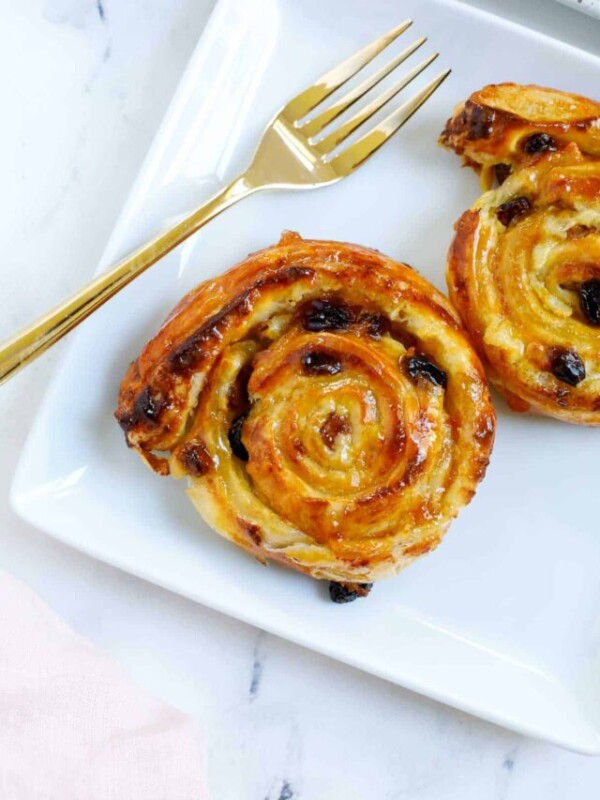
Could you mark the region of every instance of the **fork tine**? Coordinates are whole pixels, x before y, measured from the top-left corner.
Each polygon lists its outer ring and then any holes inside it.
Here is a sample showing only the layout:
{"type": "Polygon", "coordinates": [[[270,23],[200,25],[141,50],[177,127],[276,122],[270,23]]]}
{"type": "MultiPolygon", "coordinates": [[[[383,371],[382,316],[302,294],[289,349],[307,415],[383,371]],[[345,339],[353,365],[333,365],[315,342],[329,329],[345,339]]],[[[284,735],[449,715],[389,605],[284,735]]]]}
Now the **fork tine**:
{"type": "Polygon", "coordinates": [[[436,52],[419,64],[380,96],[376,98],[358,113],[330,134],[318,141],[313,145],[316,150],[324,155],[330,152],[342,142],[361,125],[370,118],[427,68],[440,54],[436,52]]]}
{"type": "Polygon", "coordinates": [[[410,19],[397,26],[321,77],[312,85],[300,93],[285,105],[281,113],[291,122],[296,122],[307,114],[365,66],[408,28],[413,23],[410,19]]]}
{"type": "Polygon", "coordinates": [[[302,125],[300,129],[305,136],[310,137],[314,136],[365,95],[368,91],[379,83],[398,66],[408,58],[427,41],[427,37],[420,37],[399,55],[384,66],[339,100],[313,119],[302,125]]]}
{"type": "Polygon", "coordinates": [[[399,130],[439,87],[452,71],[448,68],[420,90],[416,95],[401,106],[370,131],[329,161],[330,165],[339,176],[348,174],[359,166],[374,153],[395,133],[399,130]]]}

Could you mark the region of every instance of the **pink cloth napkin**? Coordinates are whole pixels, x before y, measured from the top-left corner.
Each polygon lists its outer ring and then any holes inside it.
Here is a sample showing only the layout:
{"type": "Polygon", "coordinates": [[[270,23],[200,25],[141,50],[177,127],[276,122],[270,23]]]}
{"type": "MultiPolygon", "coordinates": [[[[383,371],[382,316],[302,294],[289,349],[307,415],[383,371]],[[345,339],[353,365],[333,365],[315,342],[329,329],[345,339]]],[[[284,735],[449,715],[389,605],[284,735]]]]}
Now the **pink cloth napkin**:
{"type": "Polygon", "coordinates": [[[5,800],[206,800],[202,750],[193,720],[141,691],[118,664],[75,633],[29,589],[10,576],[0,572],[0,799],[5,800]]]}

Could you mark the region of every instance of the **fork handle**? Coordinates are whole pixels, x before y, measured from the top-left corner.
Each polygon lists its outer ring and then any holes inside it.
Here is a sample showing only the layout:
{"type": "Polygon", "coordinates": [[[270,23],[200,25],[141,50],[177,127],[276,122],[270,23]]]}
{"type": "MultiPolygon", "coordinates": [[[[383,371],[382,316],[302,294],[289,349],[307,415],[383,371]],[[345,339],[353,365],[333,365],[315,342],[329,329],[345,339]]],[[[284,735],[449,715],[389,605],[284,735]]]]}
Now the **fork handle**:
{"type": "Polygon", "coordinates": [[[99,307],[148,268],[221,212],[258,188],[241,176],[166,232],[141,247],[93,280],[75,294],[28,326],[20,330],[12,337],[0,344],[0,384],[36,358],[64,336],[99,307]]]}

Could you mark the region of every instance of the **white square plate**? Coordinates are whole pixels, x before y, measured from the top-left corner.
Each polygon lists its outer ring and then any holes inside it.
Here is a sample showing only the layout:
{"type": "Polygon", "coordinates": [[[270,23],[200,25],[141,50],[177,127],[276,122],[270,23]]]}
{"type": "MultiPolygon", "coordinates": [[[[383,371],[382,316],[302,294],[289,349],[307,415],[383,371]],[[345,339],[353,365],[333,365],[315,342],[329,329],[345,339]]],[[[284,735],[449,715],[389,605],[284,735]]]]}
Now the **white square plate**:
{"type": "Polygon", "coordinates": [[[477,178],[435,145],[437,135],[456,102],[488,81],[537,82],[594,96],[600,82],[600,60],[450,0],[253,0],[220,0],[166,117],[105,254],[104,266],[213,191],[243,168],[266,121],[286,99],[331,66],[409,15],[417,21],[398,48],[425,32],[430,38],[426,51],[441,50],[440,67],[453,65],[452,76],[397,138],[352,177],[338,185],[313,192],[255,196],[228,211],[94,315],[76,335],[30,435],[13,485],[13,505],[22,517],[78,549],[212,607],[338,659],[501,724],[583,752],[600,753],[600,532],[598,528],[598,448],[600,432],[509,413],[500,400],[497,444],[488,475],[473,503],[461,515],[441,548],[396,578],[378,585],[369,600],[342,607],[329,603],[324,586],[273,565],[266,569],[206,528],[184,495],[184,484],[152,475],[127,448],[112,416],[120,380],[127,366],[178,299],[199,281],[223,270],[253,250],[275,242],[284,228],[298,229],[304,236],[360,242],[415,265],[440,288],[453,222],[478,193],[477,178]]]}

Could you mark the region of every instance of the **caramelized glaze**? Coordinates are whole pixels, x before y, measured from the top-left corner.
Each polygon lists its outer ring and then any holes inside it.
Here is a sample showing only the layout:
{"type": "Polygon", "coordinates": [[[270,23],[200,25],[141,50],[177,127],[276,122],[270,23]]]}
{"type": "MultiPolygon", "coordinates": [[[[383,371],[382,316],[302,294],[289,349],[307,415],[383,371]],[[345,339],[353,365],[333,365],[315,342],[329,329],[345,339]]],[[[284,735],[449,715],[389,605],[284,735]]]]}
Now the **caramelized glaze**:
{"type": "Polygon", "coordinates": [[[484,171],[491,165],[510,164],[511,172],[497,189],[488,191],[457,221],[455,237],[449,252],[447,274],[450,295],[488,369],[490,378],[516,411],[534,410],[573,423],[600,425],[600,193],[600,104],[579,96],[533,86],[502,84],[476,91],[457,111],[443,132],[441,142],[484,171]],[[484,111],[487,124],[484,131],[479,120],[484,111]]]}
{"type": "Polygon", "coordinates": [[[218,532],[262,560],[273,559],[318,578],[361,585],[394,573],[437,545],[458,510],[469,501],[485,471],[493,442],[495,419],[483,370],[449,302],[414,270],[366,248],[329,241],[305,241],[296,234],[285,233],[278,245],[254,254],[221,277],[204,283],[184,298],[124,377],[116,414],[128,442],[154,470],[189,479],[189,493],[199,512],[218,532]],[[405,365],[408,358],[416,365],[412,375],[405,365]]]}

